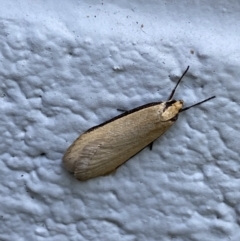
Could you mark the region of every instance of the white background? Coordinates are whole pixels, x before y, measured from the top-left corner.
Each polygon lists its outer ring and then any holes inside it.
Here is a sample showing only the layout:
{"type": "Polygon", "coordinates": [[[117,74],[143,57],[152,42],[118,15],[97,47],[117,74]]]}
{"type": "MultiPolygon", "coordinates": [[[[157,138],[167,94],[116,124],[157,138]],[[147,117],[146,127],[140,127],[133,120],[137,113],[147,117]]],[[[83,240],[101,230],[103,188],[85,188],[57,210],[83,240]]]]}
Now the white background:
{"type": "Polygon", "coordinates": [[[20,1],[1,1],[0,8],[0,194],[0,241],[19,240],[56,241],[115,240],[134,241],[157,240],[192,241],[240,240],[240,138],[239,134],[240,104],[240,1],[156,1],[95,1],[20,1]],[[80,133],[119,114],[116,108],[129,109],[154,101],[166,100],[176,82],[189,64],[190,70],[177,90],[175,98],[185,100],[186,106],[213,95],[218,98],[181,114],[175,125],[163,136],[154,142],[153,151],[146,148],[111,175],[80,182],[64,169],[61,159],[66,149],[80,133]]]}

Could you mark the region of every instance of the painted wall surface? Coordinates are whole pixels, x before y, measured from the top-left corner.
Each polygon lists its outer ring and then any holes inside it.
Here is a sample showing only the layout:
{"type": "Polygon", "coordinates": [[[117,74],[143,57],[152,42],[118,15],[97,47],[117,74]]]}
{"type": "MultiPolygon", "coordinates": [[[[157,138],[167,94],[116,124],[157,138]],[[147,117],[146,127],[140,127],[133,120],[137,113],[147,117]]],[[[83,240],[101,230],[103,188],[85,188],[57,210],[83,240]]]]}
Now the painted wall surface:
{"type": "Polygon", "coordinates": [[[1,1],[0,8],[0,212],[0,241],[88,241],[118,241],[158,241],[212,241],[240,241],[240,124],[240,33],[240,1],[180,1],[118,1],[114,0],[88,1],[36,1],[1,1]],[[190,70],[177,90],[175,98],[184,100],[186,106],[216,94],[216,99],[181,114],[175,125],[163,136],[155,141],[152,152],[147,147],[111,175],[80,182],[64,169],[61,159],[68,146],[84,131],[119,114],[118,108],[127,110],[149,102],[166,100],[176,82],[189,64],[190,70]]]}

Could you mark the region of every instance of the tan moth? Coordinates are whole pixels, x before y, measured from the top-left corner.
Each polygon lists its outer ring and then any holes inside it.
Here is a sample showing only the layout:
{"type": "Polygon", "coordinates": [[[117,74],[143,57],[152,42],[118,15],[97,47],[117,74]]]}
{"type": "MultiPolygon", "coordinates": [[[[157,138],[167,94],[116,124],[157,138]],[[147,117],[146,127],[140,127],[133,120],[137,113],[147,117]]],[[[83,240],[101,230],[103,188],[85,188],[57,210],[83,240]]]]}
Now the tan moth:
{"type": "Polygon", "coordinates": [[[176,121],[179,113],[216,97],[213,96],[186,108],[183,108],[183,101],[172,99],[176,89],[183,77],[187,72],[189,68],[189,65],[172,91],[167,101],[161,102],[154,102],[146,104],[125,112],[101,124],[91,128],[77,138],[67,150],[63,158],[63,162],[66,168],[71,172],[73,172],[75,177],[82,181],[103,175],[106,175],[116,170],[121,165],[147,146],[149,146],[152,150],[152,145],[155,140],[166,132],[176,121]]]}

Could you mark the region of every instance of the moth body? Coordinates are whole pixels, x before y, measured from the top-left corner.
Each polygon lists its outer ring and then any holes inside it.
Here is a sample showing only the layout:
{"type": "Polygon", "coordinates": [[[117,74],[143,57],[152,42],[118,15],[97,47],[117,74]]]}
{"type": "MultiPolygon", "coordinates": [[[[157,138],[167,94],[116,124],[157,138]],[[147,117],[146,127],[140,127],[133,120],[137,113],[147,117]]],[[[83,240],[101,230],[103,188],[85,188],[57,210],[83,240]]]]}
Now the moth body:
{"type": "Polygon", "coordinates": [[[68,149],[63,158],[64,165],[69,171],[74,172],[75,177],[80,180],[85,180],[102,175],[105,175],[113,171],[164,133],[175,121],[180,109],[182,108],[183,102],[172,100],[167,102],[161,102],[151,103],[137,108],[122,114],[110,120],[105,124],[91,128],[77,138],[74,142],[68,149]]]}

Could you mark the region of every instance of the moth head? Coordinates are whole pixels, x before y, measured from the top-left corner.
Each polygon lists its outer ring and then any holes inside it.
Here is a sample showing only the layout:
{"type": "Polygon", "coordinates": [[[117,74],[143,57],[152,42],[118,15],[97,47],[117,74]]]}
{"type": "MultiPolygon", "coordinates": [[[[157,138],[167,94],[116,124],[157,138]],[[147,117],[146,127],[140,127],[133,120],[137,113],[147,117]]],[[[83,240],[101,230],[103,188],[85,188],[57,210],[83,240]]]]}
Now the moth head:
{"type": "Polygon", "coordinates": [[[184,102],[181,100],[175,101],[177,100],[170,100],[166,102],[165,101],[165,105],[163,109],[162,116],[162,120],[165,121],[170,121],[175,122],[177,120],[179,112],[181,112],[181,111],[183,107],[184,102]]]}

